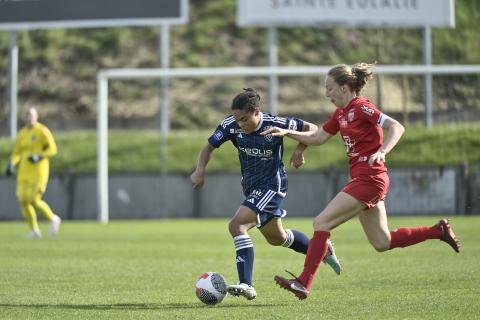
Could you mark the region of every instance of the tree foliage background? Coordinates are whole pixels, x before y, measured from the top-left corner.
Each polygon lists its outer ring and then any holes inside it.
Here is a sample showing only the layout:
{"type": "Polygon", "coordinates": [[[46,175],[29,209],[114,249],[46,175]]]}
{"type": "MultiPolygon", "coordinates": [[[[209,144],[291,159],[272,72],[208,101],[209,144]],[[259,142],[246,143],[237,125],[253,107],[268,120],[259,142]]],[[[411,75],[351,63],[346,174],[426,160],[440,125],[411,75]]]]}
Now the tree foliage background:
{"type": "MultiPolygon", "coordinates": [[[[153,68],[159,66],[159,27],[121,27],[116,28],[33,30],[19,32],[19,106],[21,111],[28,106],[35,105],[39,108],[43,119],[55,130],[93,129],[96,124],[96,74],[102,68],[153,68]]],[[[339,63],[371,62],[376,61],[380,64],[422,64],[422,31],[418,29],[367,29],[298,27],[294,28],[280,28],[278,32],[279,65],[331,65],[339,63]]],[[[264,66],[268,64],[268,49],[266,45],[266,30],[261,28],[240,28],[236,26],[236,0],[213,1],[189,0],[189,24],[171,27],[170,67],[264,66]]],[[[265,77],[252,78],[227,78],[177,79],[170,80],[170,98],[172,128],[208,128],[214,125],[228,112],[231,99],[242,87],[250,86],[259,89],[265,98],[268,81],[265,77]]],[[[478,0],[456,0],[455,4],[456,28],[436,28],[432,30],[433,64],[480,64],[478,26],[480,19],[480,4],[478,0]]],[[[110,98],[110,126],[116,128],[159,128],[159,82],[154,80],[111,81],[110,98]]],[[[465,121],[480,120],[480,76],[476,75],[434,76],[434,112],[437,121],[465,121]]],[[[401,113],[405,121],[414,121],[422,118],[423,84],[421,76],[377,77],[365,92],[367,96],[391,113],[401,113]]],[[[284,114],[298,114],[312,121],[321,120],[332,108],[323,95],[323,77],[281,77],[280,82],[279,113],[284,114]]],[[[8,125],[7,77],[8,71],[8,32],[0,32],[0,134],[6,134],[8,125]]],[[[268,111],[268,100],[264,98],[264,108],[268,111]]]]}

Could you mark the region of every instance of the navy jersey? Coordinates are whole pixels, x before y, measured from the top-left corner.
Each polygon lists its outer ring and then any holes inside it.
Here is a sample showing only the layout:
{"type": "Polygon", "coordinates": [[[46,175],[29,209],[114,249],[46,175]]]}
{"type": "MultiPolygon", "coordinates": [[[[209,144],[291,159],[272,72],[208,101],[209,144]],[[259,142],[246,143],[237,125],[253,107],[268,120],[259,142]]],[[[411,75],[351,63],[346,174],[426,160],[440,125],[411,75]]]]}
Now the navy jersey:
{"type": "Polygon", "coordinates": [[[265,113],[260,113],[261,119],[255,131],[250,134],[246,134],[239,126],[232,115],[225,118],[208,140],[209,144],[216,148],[220,147],[223,143],[230,140],[237,149],[241,167],[242,179],[242,187],[246,195],[259,186],[264,185],[270,185],[281,193],[285,193],[287,187],[286,174],[282,160],[283,154],[283,137],[273,137],[270,134],[265,136],[260,135],[260,133],[274,126],[286,129],[291,129],[299,131],[303,131],[304,121],[300,119],[287,117],[280,117],[265,113]]]}

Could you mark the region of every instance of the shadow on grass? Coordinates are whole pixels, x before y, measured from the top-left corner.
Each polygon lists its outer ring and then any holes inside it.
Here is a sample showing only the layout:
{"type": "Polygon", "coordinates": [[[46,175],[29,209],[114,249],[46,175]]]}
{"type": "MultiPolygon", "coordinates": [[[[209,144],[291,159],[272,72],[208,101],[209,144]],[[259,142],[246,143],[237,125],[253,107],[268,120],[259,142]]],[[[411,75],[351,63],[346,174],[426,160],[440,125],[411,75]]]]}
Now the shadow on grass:
{"type": "Polygon", "coordinates": [[[91,310],[154,310],[177,309],[198,309],[207,307],[218,308],[243,308],[268,307],[273,306],[278,307],[278,305],[272,304],[223,304],[212,306],[205,305],[197,303],[168,303],[164,304],[158,303],[119,303],[117,304],[0,304],[0,308],[17,308],[48,309],[68,309],[91,310]]]}

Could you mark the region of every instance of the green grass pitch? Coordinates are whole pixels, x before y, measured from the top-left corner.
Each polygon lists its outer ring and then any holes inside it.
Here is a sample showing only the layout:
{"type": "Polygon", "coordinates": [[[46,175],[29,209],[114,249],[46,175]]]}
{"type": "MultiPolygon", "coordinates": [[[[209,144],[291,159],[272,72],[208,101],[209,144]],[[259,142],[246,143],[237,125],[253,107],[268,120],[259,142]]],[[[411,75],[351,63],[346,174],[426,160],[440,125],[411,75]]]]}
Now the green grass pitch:
{"type": "MultiPolygon", "coordinates": [[[[299,274],[305,257],[285,248],[269,246],[257,230],[250,231],[255,247],[254,285],[259,296],[253,301],[229,296],[218,306],[206,306],[197,300],[193,288],[196,277],[206,271],[218,271],[230,282],[237,282],[233,244],[228,232],[226,219],[204,220],[186,220],[114,221],[105,226],[95,222],[65,222],[58,237],[29,240],[22,238],[27,231],[24,222],[0,222],[0,319],[305,319],[479,319],[480,312],[480,217],[453,217],[451,222],[462,244],[462,253],[456,254],[446,244],[434,239],[413,247],[377,254],[368,243],[358,221],[354,219],[334,230],[332,237],[344,269],[339,277],[325,265],[321,265],[314,284],[312,294],[306,301],[300,301],[274,284],[273,277],[276,273],[285,275],[284,268],[299,274]]],[[[390,228],[405,226],[430,225],[438,221],[438,217],[390,217],[390,228]]],[[[286,227],[299,229],[311,236],[311,219],[293,219],[287,217],[283,222],[286,227]]],[[[41,224],[42,231],[47,234],[47,224],[41,224]]]]}

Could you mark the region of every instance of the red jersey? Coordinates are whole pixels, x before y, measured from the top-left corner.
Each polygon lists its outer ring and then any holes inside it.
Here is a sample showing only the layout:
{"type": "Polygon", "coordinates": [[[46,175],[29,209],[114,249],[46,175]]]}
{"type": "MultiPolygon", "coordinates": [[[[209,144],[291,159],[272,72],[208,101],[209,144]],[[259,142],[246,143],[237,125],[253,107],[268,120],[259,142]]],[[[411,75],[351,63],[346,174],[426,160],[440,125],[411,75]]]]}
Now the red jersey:
{"type": "Polygon", "coordinates": [[[371,103],[368,99],[361,97],[355,97],[345,108],[337,108],[325,123],[322,128],[329,134],[334,135],[339,131],[347,149],[347,154],[349,158],[350,174],[352,178],[361,175],[375,175],[388,170],[383,162],[375,163],[371,166],[368,163],[369,157],[379,149],[383,140],[383,133],[382,128],[385,117],[376,106],[371,103]]]}

